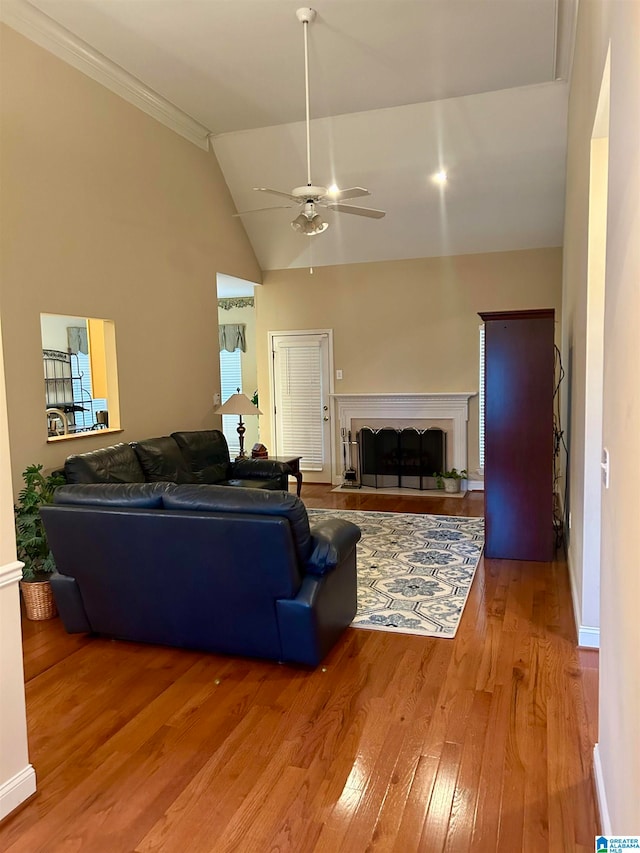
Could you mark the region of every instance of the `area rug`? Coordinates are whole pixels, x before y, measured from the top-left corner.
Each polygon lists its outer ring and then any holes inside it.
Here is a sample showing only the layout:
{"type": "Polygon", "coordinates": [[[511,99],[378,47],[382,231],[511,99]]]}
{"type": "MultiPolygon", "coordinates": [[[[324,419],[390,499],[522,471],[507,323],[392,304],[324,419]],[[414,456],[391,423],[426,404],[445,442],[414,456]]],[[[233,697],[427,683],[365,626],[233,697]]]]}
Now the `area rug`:
{"type": "Polygon", "coordinates": [[[484,519],[475,518],[417,514],[342,510],[308,509],[311,523],[322,514],[342,518],[359,525],[363,535],[357,547],[358,609],[353,623],[354,627],[450,638],[455,635],[484,545],[484,519]]]}

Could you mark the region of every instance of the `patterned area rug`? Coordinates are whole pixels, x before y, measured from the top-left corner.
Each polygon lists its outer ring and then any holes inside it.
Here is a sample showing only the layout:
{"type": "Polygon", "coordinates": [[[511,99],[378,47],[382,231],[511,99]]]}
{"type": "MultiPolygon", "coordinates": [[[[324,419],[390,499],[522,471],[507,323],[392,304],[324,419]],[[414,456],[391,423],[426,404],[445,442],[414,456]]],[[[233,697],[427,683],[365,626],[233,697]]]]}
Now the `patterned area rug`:
{"type": "Polygon", "coordinates": [[[357,547],[358,611],[352,625],[356,627],[449,638],[454,638],[484,544],[484,520],[480,518],[360,511],[307,509],[312,524],[316,515],[325,514],[351,521],[360,527],[363,536],[357,547]]]}

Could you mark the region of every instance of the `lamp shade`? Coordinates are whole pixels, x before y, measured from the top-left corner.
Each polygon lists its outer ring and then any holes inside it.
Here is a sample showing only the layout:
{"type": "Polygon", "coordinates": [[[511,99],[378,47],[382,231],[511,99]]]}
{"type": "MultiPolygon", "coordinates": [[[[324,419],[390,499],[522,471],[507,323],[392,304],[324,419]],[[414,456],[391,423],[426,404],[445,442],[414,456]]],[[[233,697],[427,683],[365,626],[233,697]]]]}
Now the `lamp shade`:
{"type": "Polygon", "coordinates": [[[227,399],[227,401],[215,410],[215,414],[242,415],[259,415],[263,414],[259,408],[244,394],[239,391],[227,399]]]}

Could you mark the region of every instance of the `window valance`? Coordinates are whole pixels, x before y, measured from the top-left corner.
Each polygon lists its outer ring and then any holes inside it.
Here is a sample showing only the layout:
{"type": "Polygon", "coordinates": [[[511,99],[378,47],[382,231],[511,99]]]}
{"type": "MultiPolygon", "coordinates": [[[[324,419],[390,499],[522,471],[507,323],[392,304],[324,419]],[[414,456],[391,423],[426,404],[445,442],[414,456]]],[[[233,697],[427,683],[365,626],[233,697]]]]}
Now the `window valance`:
{"type": "Polygon", "coordinates": [[[222,298],[218,299],[218,308],[225,310],[230,310],[234,308],[247,308],[254,307],[254,297],[234,297],[230,298],[222,298]]]}
{"type": "Polygon", "coordinates": [[[69,349],[72,354],[76,354],[80,352],[84,354],[89,354],[87,327],[73,327],[69,326],[67,329],[67,336],[69,349]]]}
{"type": "Polygon", "coordinates": [[[219,327],[219,347],[220,351],[225,350],[232,353],[237,348],[246,353],[245,324],[221,324],[219,327]]]}

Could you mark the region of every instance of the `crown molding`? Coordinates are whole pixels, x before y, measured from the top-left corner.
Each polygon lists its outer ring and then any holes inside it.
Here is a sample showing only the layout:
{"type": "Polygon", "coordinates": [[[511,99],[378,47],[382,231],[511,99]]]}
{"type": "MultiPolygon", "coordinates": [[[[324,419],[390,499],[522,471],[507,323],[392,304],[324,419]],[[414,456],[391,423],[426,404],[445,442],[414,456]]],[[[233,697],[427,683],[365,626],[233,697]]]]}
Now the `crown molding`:
{"type": "Polygon", "coordinates": [[[579,0],[555,0],[556,6],[554,40],[553,81],[571,82],[577,25],[577,17],[579,0]]]}
{"type": "Polygon", "coordinates": [[[205,127],[122,68],[25,0],[4,0],[0,5],[0,19],[10,27],[110,90],[200,148],[208,151],[210,131],[205,127]]]}

